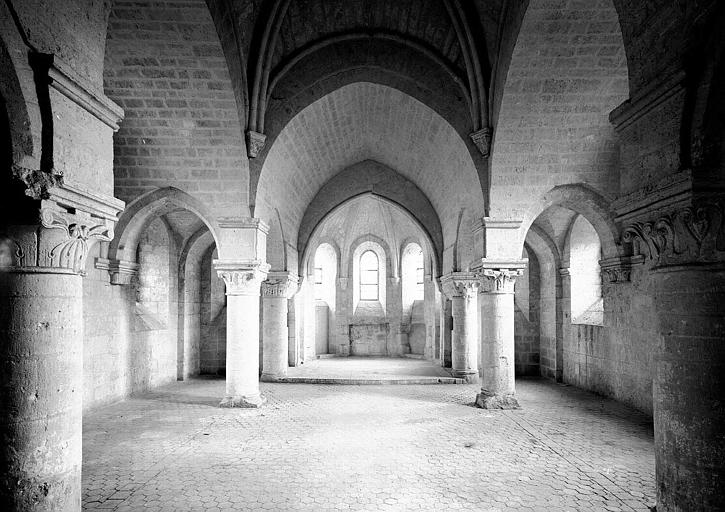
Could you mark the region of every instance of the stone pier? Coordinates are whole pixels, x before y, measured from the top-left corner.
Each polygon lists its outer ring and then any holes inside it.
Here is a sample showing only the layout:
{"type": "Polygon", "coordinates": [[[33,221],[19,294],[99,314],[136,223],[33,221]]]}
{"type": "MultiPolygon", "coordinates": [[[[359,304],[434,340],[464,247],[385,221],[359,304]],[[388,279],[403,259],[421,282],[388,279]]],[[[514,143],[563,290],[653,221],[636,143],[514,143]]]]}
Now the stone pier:
{"type": "Polygon", "coordinates": [[[455,272],[442,277],[441,282],[444,291],[452,303],[453,326],[451,340],[452,376],[462,378],[469,382],[474,382],[478,380],[478,328],[477,297],[480,281],[475,273],[455,272]]]}
{"type": "Polygon", "coordinates": [[[287,375],[289,348],[288,308],[289,300],[297,293],[298,283],[298,276],[287,272],[270,272],[267,276],[267,280],[262,283],[263,312],[262,316],[263,320],[262,333],[263,355],[261,380],[266,381],[274,381],[287,375]]]}
{"type": "Polygon", "coordinates": [[[514,285],[516,277],[522,275],[526,262],[503,263],[485,263],[481,271],[482,290],[481,301],[481,391],[476,398],[476,404],[480,407],[488,409],[515,409],[520,407],[515,395],[514,332],[514,285]]]}
{"type": "Polygon", "coordinates": [[[219,276],[225,282],[227,299],[227,341],[226,364],[226,391],[224,399],[220,402],[220,407],[231,407],[254,408],[261,406],[265,401],[259,390],[259,315],[260,287],[267,274],[268,265],[261,263],[236,263],[216,261],[215,267],[219,276]]]}

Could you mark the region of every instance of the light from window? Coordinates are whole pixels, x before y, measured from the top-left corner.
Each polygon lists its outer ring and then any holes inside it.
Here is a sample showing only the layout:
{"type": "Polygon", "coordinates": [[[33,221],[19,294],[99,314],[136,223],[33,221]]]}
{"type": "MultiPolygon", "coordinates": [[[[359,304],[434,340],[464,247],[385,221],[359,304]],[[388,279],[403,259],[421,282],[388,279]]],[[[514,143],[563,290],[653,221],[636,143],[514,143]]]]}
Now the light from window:
{"type": "Polygon", "coordinates": [[[372,301],[379,300],[379,263],[378,256],[372,251],[368,250],[361,255],[360,262],[360,300],[367,300],[372,301]]]}
{"type": "Polygon", "coordinates": [[[416,270],[416,291],[418,295],[422,297],[424,293],[424,268],[419,266],[416,270]]]}

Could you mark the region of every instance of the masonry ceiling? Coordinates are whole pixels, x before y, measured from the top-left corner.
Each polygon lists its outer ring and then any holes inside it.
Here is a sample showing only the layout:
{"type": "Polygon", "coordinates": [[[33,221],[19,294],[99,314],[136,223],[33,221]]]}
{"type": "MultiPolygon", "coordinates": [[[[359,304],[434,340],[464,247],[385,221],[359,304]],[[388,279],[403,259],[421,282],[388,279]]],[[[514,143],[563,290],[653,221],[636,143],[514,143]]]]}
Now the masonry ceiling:
{"type": "Polygon", "coordinates": [[[295,237],[307,207],[321,186],[345,168],[367,159],[382,163],[416,184],[429,199],[449,233],[455,233],[459,212],[463,209],[480,216],[483,197],[476,170],[460,137],[444,120],[428,107],[395,89],[369,83],[357,83],[339,89],[307,108],[290,122],[270,150],[259,184],[254,214],[270,222],[274,205],[278,205],[286,233],[295,237]]]}
{"type": "MultiPolygon", "coordinates": [[[[247,95],[249,104],[248,128],[253,131],[264,132],[267,105],[281,79],[300,60],[312,54],[323,53],[331,47],[344,46],[357,41],[365,45],[380,43],[380,47],[369,55],[370,64],[382,54],[400,55],[399,47],[406,47],[434,64],[440,72],[448,74],[463,88],[470,110],[471,131],[488,125],[486,92],[490,71],[488,46],[493,43],[502,2],[463,2],[459,0],[402,0],[393,2],[386,0],[347,1],[331,0],[271,0],[254,2],[235,0],[226,5],[221,0],[211,1],[213,11],[220,12],[218,25],[224,25],[224,18],[235,18],[235,34],[247,65],[246,74],[247,95]]],[[[336,65],[343,69],[348,63],[341,59],[336,65]]]]}

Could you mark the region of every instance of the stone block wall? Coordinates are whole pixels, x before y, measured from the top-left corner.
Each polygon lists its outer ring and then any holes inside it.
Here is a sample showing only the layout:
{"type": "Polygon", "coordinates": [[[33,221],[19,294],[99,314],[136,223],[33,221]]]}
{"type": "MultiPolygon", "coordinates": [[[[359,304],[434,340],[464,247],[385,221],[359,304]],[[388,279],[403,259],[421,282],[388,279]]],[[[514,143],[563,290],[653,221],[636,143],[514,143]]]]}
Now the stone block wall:
{"type": "Polygon", "coordinates": [[[609,112],[628,97],[627,63],[616,10],[611,2],[553,2],[545,0],[531,0],[525,13],[517,41],[512,53],[494,136],[491,177],[491,216],[516,219],[525,217],[538,197],[555,186],[566,183],[583,182],[603,192],[617,191],[618,150],[614,130],[608,119],[609,112]]]}
{"type": "Polygon", "coordinates": [[[569,337],[564,338],[564,382],[611,397],[651,415],[653,411],[652,398],[652,385],[654,362],[653,358],[658,338],[653,296],[649,292],[648,278],[641,271],[633,272],[633,283],[606,284],[604,303],[606,308],[603,325],[572,324],[569,337]]]}
{"type": "Polygon", "coordinates": [[[100,247],[97,243],[90,251],[87,262],[87,274],[83,281],[84,328],[83,352],[84,356],[83,369],[84,373],[83,408],[87,409],[122,398],[130,392],[128,355],[130,350],[129,343],[132,337],[132,317],[134,313],[134,291],[128,286],[111,286],[108,271],[94,268],[95,259],[99,256],[100,247]]]}
{"type": "Polygon", "coordinates": [[[210,250],[202,258],[199,271],[200,289],[200,374],[206,374],[219,375],[224,374],[226,366],[226,301],[224,283],[216,276],[212,266],[212,261],[216,254],[214,250],[210,250]]]}
{"type": "Polygon", "coordinates": [[[217,209],[225,215],[246,214],[248,180],[242,135],[234,93],[225,58],[210,13],[204,1],[147,1],[141,9],[136,2],[115,1],[110,15],[104,75],[105,93],[125,109],[125,119],[114,139],[114,166],[116,197],[129,201],[157,187],[173,185],[200,199],[212,209],[217,209]]]}
{"type": "Polygon", "coordinates": [[[178,314],[176,264],[177,258],[176,249],[160,219],[155,219],[141,237],[138,250],[139,273],[128,286],[111,285],[108,271],[94,268],[95,259],[101,254],[101,245],[95,245],[87,262],[87,276],[84,281],[84,409],[123,398],[133,393],[144,391],[175,380],[177,376],[177,318],[178,314]]]}
{"type": "Polygon", "coordinates": [[[515,286],[515,315],[514,319],[515,371],[516,376],[537,376],[541,374],[540,365],[541,352],[540,343],[540,290],[541,286],[538,262],[534,256],[527,251],[524,256],[529,258],[529,265],[522,276],[517,279],[515,286]]]}

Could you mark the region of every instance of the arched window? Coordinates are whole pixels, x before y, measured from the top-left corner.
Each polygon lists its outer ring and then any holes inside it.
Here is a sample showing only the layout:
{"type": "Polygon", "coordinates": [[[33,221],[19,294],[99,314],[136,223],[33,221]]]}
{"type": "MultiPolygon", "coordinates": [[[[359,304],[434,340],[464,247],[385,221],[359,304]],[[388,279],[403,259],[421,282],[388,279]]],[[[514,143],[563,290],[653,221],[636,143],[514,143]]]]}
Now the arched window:
{"type": "Polygon", "coordinates": [[[313,274],[314,296],[315,300],[325,301],[333,312],[335,308],[335,284],[336,278],[337,256],[335,251],[331,245],[327,243],[322,243],[316,250],[313,263],[313,274]]]}
{"type": "Polygon", "coordinates": [[[360,256],[360,301],[375,301],[379,300],[379,260],[377,255],[371,250],[367,250],[360,256]]]}
{"type": "Polygon", "coordinates": [[[403,310],[408,312],[414,301],[424,300],[424,257],[423,252],[419,244],[415,243],[408,243],[405,247],[402,254],[401,266],[403,310]]]}

